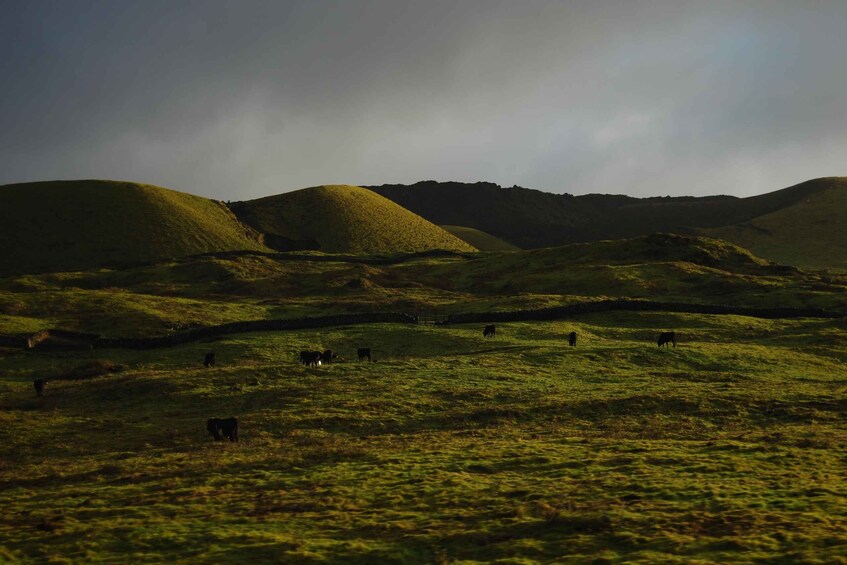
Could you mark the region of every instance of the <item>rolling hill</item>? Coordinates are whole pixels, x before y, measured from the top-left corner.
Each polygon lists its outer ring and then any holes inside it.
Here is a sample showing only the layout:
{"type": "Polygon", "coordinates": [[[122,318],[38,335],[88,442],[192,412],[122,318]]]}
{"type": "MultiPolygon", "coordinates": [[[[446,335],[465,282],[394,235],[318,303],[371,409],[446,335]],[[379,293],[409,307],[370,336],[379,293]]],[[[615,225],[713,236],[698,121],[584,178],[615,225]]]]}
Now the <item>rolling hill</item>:
{"type": "Polygon", "coordinates": [[[411,185],[382,185],[369,188],[436,223],[475,228],[524,248],[550,247],[564,244],[633,237],[658,232],[689,234],[701,233],[724,238],[750,248],[765,258],[815,268],[847,266],[847,239],[843,236],[840,219],[847,211],[847,178],[830,177],[811,180],[788,188],[752,197],[742,198],[728,196],[635,198],[621,195],[592,194],[579,196],[553,194],[519,187],[503,188],[491,183],[442,183],[426,181],[411,185]]]}
{"type": "Polygon", "coordinates": [[[241,224],[223,203],[159,187],[129,182],[98,180],[76,180],[16,184],[0,186],[0,276],[31,273],[73,270],[147,262],[208,252],[231,250],[268,250],[260,242],[259,234],[241,224]]]}
{"type": "Polygon", "coordinates": [[[759,216],[751,220],[724,227],[701,230],[704,234],[731,241],[748,249],[756,254],[782,263],[813,268],[828,268],[847,270],[847,183],[847,178],[829,179],[829,186],[823,190],[812,193],[801,201],[771,213],[759,216]]]}
{"type": "Polygon", "coordinates": [[[471,245],[481,251],[518,251],[518,247],[501,239],[477,229],[460,226],[441,225],[440,227],[471,245]]]}
{"type": "Polygon", "coordinates": [[[265,234],[265,241],[268,246],[283,251],[312,249],[326,252],[361,253],[406,252],[440,249],[456,251],[476,251],[473,246],[378,194],[360,187],[344,185],[328,185],[312,187],[250,201],[231,203],[231,209],[242,222],[265,234]]]}

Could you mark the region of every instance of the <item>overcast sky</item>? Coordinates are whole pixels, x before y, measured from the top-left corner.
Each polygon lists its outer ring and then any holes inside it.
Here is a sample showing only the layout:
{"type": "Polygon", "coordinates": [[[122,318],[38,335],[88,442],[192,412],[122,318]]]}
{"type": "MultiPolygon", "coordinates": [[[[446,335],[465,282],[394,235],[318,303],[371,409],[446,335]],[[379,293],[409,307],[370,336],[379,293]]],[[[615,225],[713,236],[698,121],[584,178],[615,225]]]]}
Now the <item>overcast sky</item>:
{"type": "Polygon", "coordinates": [[[847,0],[616,1],[468,0],[252,1],[82,1],[0,1],[0,183],[77,178],[107,178],[140,181],[225,200],[241,200],[321,184],[411,183],[424,179],[492,182],[576,194],[593,192],[650,195],[759,194],[817,177],[847,174],[847,0]]]}

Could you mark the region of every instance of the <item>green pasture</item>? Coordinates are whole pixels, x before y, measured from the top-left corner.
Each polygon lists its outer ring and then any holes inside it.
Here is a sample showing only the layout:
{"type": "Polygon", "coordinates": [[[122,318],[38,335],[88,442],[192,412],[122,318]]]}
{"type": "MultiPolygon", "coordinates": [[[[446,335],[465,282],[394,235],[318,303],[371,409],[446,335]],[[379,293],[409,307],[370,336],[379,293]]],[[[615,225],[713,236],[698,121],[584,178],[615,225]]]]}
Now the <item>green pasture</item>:
{"type": "Polygon", "coordinates": [[[257,254],[224,257],[198,256],[122,269],[102,269],[0,278],[0,334],[28,334],[48,327],[93,332],[110,337],[158,336],[181,330],[243,320],[290,318],[355,312],[452,313],[528,310],[601,299],[621,297],[753,307],[813,307],[844,311],[847,307],[847,276],[773,266],[732,245],[710,238],[659,236],[518,252],[491,252],[448,257],[404,257],[397,253],[395,263],[381,263],[387,256],[360,256],[357,261],[345,256],[308,253],[273,256],[257,254]]]}
{"type": "Polygon", "coordinates": [[[611,313],[581,316],[561,322],[499,324],[496,339],[482,338],[481,326],[364,325],[339,329],[234,335],[214,341],[151,351],[107,350],[48,354],[4,349],[0,355],[0,419],[6,436],[0,447],[0,562],[296,563],[847,563],[847,329],[843,320],[765,320],[730,316],[648,313],[611,313]],[[239,417],[241,443],[215,443],[204,428],[207,417],[239,417]],[[54,379],[96,359],[108,359],[124,370],[84,380],[54,379]],[[309,369],[296,363],[300,349],[337,350],[345,359],[330,366],[309,369]],[[659,350],[654,341],[661,330],[678,331],[679,347],[659,350]],[[354,360],[356,347],[372,347],[375,363],[354,360]],[[35,398],[34,378],[52,378],[43,398],[35,398]],[[200,360],[213,349],[219,365],[204,370],[200,360]],[[578,346],[566,346],[570,331],[579,332],[578,346]]]}

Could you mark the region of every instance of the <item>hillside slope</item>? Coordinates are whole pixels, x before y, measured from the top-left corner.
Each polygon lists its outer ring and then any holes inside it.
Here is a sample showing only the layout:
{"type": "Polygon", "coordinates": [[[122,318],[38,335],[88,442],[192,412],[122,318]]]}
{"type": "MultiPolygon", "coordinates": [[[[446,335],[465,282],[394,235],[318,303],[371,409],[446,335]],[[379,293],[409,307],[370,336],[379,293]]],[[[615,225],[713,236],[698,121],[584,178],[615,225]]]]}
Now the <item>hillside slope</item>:
{"type": "Polygon", "coordinates": [[[6,275],[71,270],[153,261],[208,252],[240,249],[265,250],[256,233],[240,224],[223,203],[155,186],[127,182],[96,180],[76,180],[28,183],[0,186],[0,275],[6,275]]]}
{"type": "Polygon", "coordinates": [[[518,247],[501,239],[491,235],[478,229],[461,226],[442,225],[440,227],[471,245],[482,251],[518,251],[518,247]]]}
{"type": "Polygon", "coordinates": [[[573,243],[633,237],[658,232],[695,233],[702,228],[716,228],[744,222],[796,204],[813,195],[826,190],[834,182],[844,182],[837,178],[821,178],[770,193],[746,198],[726,196],[637,198],[610,194],[593,194],[578,196],[567,194],[554,194],[518,187],[504,188],[492,183],[466,183],[425,181],[411,185],[383,185],[369,188],[435,223],[466,226],[481,230],[524,248],[546,247],[573,243]]]}
{"type": "Polygon", "coordinates": [[[700,230],[706,235],[731,241],[750,250],[760,256],[783,263],[811,268],[830,268],[843,270],[847,268],[847,182],[845,178],[820,179],[827,182],[825,189],[810,194],[799,202],[771,213],[756,217],[749,221],[725,227],[700,230]]]}
{"type": "Polygon", "coordinates": [[[230,207],[240,220],[266,235],[265,240],[269,246],[279,250],[316,249],[326,252],[362,253],[405,252],[439,249],[458,251],[475,251],[472,246],[444,230],[376,193],[359,187],[344,185],[327,185],[312,187],[250,201],[233,203],[230,207]]]}

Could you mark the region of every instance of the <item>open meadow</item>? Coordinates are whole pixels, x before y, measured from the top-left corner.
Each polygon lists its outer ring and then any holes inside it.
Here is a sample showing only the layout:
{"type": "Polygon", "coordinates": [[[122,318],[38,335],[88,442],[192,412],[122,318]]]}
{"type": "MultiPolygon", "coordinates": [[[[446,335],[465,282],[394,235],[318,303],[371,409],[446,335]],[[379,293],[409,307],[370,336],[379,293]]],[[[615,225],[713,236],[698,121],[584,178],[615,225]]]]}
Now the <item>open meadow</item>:
{"type": "Polygon", "coordinates": [[[321,562],[684,563],[847,563],[847,375],[847,328],[842,320],[768,320],[731,316],[622,312],[579,316],[565,321],[499,324],[496,338],[483,338],[480,325],[430,326],[377,324],[330,329],[236,335],[167,349],[45,353],[4,350],[0,362],[0,416],[7,437],[0,445],[0,560],[51,562],[321,562]],[[87,379],[50,381],[42,399],[34,395],[32,379],[53,377],[95,359],[108,359],[124,370],[87,379]],[[214,442],[204,428],[207,417],[239,417],[241,442],[214,442]],[[297,362],[299,350],[327,348],[347,359],[314,369],[297,362]],[[678,331],[679,347],[659,350],[654,339],[664,328],[678,331]],[[373,348],[373,363],[354,359],[357,346],[373,348]],[[201,363],[204,352],[214,349],[219,364],[206,370],[201,363]],[[567,347],[567,333],[578,332],[578,346],[567,347]]]}

